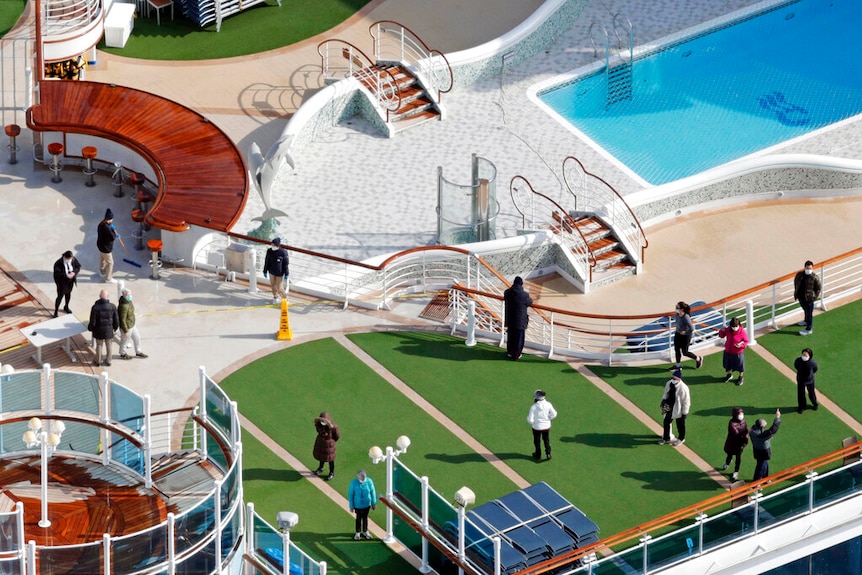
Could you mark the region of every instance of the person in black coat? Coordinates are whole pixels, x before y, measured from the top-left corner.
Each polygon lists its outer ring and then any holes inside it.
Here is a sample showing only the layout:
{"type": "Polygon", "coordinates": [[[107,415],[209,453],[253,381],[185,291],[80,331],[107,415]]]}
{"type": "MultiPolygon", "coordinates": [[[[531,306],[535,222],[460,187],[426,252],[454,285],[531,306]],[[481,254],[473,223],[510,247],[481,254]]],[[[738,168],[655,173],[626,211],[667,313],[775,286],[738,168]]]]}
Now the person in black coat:
{"type": "Polygon", "coordinates": [[[112,357],[112,343],[114,334],[119,327],[119,318],[118,311],[115,305],[109,301],[108,291],[103,289],[100,293],[100,297],[91,308],[88,330],[92,332],[95,343],[95,356],[94,366],[100,366],[102,362],[102,347],[105,348],[104,366],[110,366],[112,357]]]}
{"type": "Polygon", "coordinates": [[[287,251],[281,247],[281,239],[277,237],[272,240],[270,248],[266,253],[263,269],[263,274],[265,278],[269,273],[274,304],[279,304],[281,300],[286,298],[286,294],[284,286],[284,280],[289,274],[289,256],[287,251]]]}
{"type": "Polygon", "coordinates": [[[781,410],[777,409],[775,415],[775,420],[770,428],[766,429],[767,421],[761,418],[756,421],[754,426],[749,431],[749,437],[753,449],[753,453],[756,463],[753,479],[752,481],[756,481],[767,477],[769,473],[768,463],[771,458],[771,438],[779,431],[781,410]]]}
{"type": "Polygon", "coordinates": [[[53,270],[53,277],[57,290],[57,295],[53,317],[58,317],[58,312],[60,303],[65,297],[65,304],[63,309],[65,313],[73,313],[69,307],[71,293],[76,284],[77,276],[81,268],[79,261],[74,257],[71,251],[67,251],[54,263],[53,270]]]}
{"type": "Polygon", "coordinates": [[[806,407],[806,401],[805,396],[806,390],[812,405],[812,409],[817,410],[819,406],[817,399],[815,388],[815,374],[818,369],[818,365],[813,358],[813,350],[809,348],[804,348],[801,352],[800,357],[795,360],[794,367],[796,371],[797,389],[798,413],[802,414],[806,407]]]}
{"type": "Polygon", "coordinates": [[[107,208],[104,219],[97,225],[97,248],[99,252],[99,270],[105,282],[112,283],[116,283],[112,276],[114,266],[112,252],[115,238],[120,237],[113,224],[113,211],[109,208],[107,208]]]}
{"type": "Polygon", "coordinates": [[[505,326],[507,330],[507,354],[510,359],[517,360],[521,355],[524,346],[526,329],[529,321],[528,308],[532,303],[532,299],[523,287],[523,279],[518,275],[514,280],[512,286],[504,291],[505,315],[505,326]]]}

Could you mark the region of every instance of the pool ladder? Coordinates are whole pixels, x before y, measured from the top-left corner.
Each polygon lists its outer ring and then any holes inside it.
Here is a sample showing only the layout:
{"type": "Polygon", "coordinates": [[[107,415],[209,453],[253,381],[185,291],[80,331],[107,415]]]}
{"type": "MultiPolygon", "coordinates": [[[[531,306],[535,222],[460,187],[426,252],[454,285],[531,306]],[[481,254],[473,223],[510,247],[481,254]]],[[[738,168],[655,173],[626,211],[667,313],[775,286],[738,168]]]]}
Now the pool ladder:
{"type": "MultiPolygon", "coordinates": [[[[613,56],[613,62],[610,48],[609,35],[606,29],[602,28],[605,38],[605,64],[607,89],[606,106],[625,100],[631,100],[633,96],[632,77],[633,51],[634,37],[632,24],[626,17],[623,23],[623,16],[617,12],[613,19],[613,32],[617,40],[617,52],[613,56]],[[629,46],[627,57],[623,49],[622,37],[619,33],[620,29],[628,32],[629,46]]],[[[598,50],[592,36],[593,28],[596,24],[595,20],[589,28],[590,41],[594,50],[594,56],[598,58],[598,50]]]]}

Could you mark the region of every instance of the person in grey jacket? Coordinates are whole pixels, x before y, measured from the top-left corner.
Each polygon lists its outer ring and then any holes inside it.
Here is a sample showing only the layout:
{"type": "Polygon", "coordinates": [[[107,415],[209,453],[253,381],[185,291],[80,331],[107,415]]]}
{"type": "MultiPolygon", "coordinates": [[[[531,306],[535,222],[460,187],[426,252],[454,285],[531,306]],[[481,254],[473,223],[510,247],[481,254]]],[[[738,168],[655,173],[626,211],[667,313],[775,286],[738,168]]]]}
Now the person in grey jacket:
{"type": "Polygon", "coordinates": [[[752,481],[757,481],[768,476],[769,472],[769,462],[772,453],[771,448],[771,438],[778,432],[781,422],[780,418],[781,414],[780,409],[776,409],[774,422],[770,428],[766,429],[767,421],[761,418],[756,421],[754,426],[749,431],[749,437],[752,445],[754,458],[756,462],[754,474],[752,481]]]}
{"type": "Polygon", "coordinates": [[[673,371],[681,369],[681,358],[684,356],[695,360],[697,370],[702,366],[703,358],[689,351],[689,347],[691,343],[694,332],[694,325],[690,316],[691,310],[689,305],[681,301],[675,305],[675,329],[673,341],[675,356],[675,365],[670,368],[673,371]]]}

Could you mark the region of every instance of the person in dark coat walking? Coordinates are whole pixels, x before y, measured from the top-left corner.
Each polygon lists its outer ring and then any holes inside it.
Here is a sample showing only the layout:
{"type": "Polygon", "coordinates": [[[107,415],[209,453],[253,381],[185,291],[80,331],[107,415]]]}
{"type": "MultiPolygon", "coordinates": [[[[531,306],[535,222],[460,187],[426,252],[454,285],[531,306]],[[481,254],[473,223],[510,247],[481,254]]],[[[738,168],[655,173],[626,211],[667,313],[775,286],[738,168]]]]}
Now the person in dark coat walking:
{"type": "Polygon", "coordinates": [[[768,476],[769,472],[769,461],[771,458],[771,438],[778,432],[780,425],[780,411],[778,408],[775,413],[775,420],[770,428],[766,429],[767,421],[761,418],[756,421],[754,426],[749,431],[749,436],[753,449],[753,453],[756,463],[753,479],[752,481],[757,481],[768,476]]]}
{"type": "Polygon", "coordinates": [[[726,459],[724,464],[721,468],[722,471],[727,470],[733,458],[735,457],[735,463],[734,470],[731,476],[732,481],[737,481],[741,462],[741,455],[749,440],[749,431],[744,418],[744,412],[742,408],[734,407],[732,410],[732,415],[728,425],[727,437],[724,446],[724,451],[726,454],[726,459]]]}
{"type": "Polygon", "coordinates": [[[88,330],[92,332],[95,343],[95,356],[94,366],[100,366],[102,362],[102,348],[105,347],[104,366],[110,366],[112,357],[112,342],[114,334],[119,327],[119,318],[116,306],[109,301],[108,291],[103,289],[100,293],[100,297],[91,308],[88,330]]]}
{"type": "Polygon", "coordinates": [[[794,367],[796,371],[797,391],[798,413],[803,413],[806,407],[806,401],[805,396],[806,390],[812,405],[812,409],[817,410],[819,406],[817,399],[815,388],[815,374],[818,370],[818,365],[813,358],[813,350],[809,348],[804,348],[801,352],[800,357],[795,360],[794,367]]]}
{"type": "Polygon", "coordinates": [[[517,360],[521,355],[525,341],[525,333],[529,321],[528,308],[532,303],[532,299],[523,287],[523,279],[518,275],[514,280],[512,286],[504,291],[505,315],[505,326],[507,330],[507,354],[510,359],[517,360]]]}
{"type": "Polygon", "coordinates": [[[336,443],[340,438],[339,428],[332,420],[330,416],[327,412],[321,412],[319,416],[313,420],[317,434],[313,449],[313,458],[319,462],[319,466],[315,471],[316,475],[322,473],[324,468],[325,463],[329,463],[329,475],[325,477],[325,481],[331,481],[334,477],[336,453],[336,443]]]}
{"type": "Polygon", "coordinates": [[[102,221],[98,224],[97,231],[97,248],[99,252],[99,271],[105,282],[112,283],[116,283],[112,276],[114,266],[112,253],[114,241],[119,236],[113,223],[113,214],[112,209],[108,208],[102,221]]]}
{"type": "Polygon", "coordinates": [[[273,298],[273,304],[277,304],[287,297],[284,286],[285,280],[289,275],[289,256],[287,251],[281,247],[281,239],[277,237],[272,240],[270,248],[266,252],[263,270],[264,277],[270,276],[270,281],[273,298]]]}
{"type": "Polygon", "coordinates": [[[814,271],[813,261],[807,260],[804,265],[804,269],[796,274],[794,278],[794,297],[799,303],[804,313],[804,320],[798,324],[806,326],[798,333],[805,337],[813,332],[813,312],[815,301],[820,297],[821,289],[821,283],[814,271]]]}
{"type": "Polygon", "coordinates": [[[77,284],[76,280],[81,268],[79,261],[73,255],[71,251],[67,251],[54,263],[53,270],[53,277],[57,290],[57,295],[53,317],[58,317],[58,313],[60,302],[65,298],[65,303],[63,311],[70,314],[72,312],[69,306],[71,294],[73,289],[77,284]]]}

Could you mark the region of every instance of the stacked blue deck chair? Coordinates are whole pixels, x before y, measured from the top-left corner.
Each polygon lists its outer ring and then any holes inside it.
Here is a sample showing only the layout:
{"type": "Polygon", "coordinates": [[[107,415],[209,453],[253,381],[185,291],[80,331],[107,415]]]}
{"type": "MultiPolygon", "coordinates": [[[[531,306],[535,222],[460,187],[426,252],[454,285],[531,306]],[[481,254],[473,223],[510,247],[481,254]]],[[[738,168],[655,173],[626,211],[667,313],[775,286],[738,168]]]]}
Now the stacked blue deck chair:
{"type": "MultiPolygon", "coordinates": [[[[634,330],[635,333],[627,337],[627,342],[629,349],[635,352],[648,352],[665,351],[673,347],[673,335],[668,333],[673,327],[674,323],[672,318],[663,318],[642,326],[634,330]]],[[[721,313],[712,308],[705,308],[692,313],[692,321],[695,326],[695,333],[691,343],[696,344],[724,326],[724,321],[721,313]]],[[[697,301],[690,304],[691,308],[705,305],[705,301],[697,301]]]]}
{"type": "MultiPolygon", "coordinates": [[[[216,7],[216,0],[175,0],[182,14],[203,28],[217,22],[216,21],[217,12],[216,7]]],[[[221,0],[221,13],[223,18],[227,17],[267,1],[265,0],[221,0]]]]}
{"type": "Polygon", "coordinates": [[[518,518],[510,513],[504,508],[498,505],[496,501],[492,501],[467,512],[472,521],[478,524],[483,522],[502,537],[508,540],[517,550],[523,554],[527,567],[551,558],[550,549],[544,540],[518,518]]]}
{"type": "Polygon", "coordinates": [[[575,548],[581,548],[598,541],[598,526],[577,508],[569,502],[545,482],[539,482],[521,491],[562,525],[563,529],[575,540],[575,548]]]}
{"type": "Polygon", "coordinates": [[[552,517],[534,501],[521,491],[517,491],[498,499],[494,503],[504,508],[523,522],[539,536],[543,539],[550,550],[552,556],[558,556],[572,551],[575,547],[575,542],[552,517]]]}
{"type": "MultiPolygon", "coordinates": [[[[468,513],[465,523],[465,543],[467,556],[472,560],[485,566],[488,573],[494,573],[494,551],[491,537],[497,535],[496,531],[482,522],[477,522],[468,513]]],[[[514,548],[507,539],[501,537],[500,554],[501,573],[507,575],[521,571],[526,568],[523,554],[514,548]]],[[[457,542],[458,530],[456,522],[450,521],[444,525],[444,531],[457,542]]]]}

